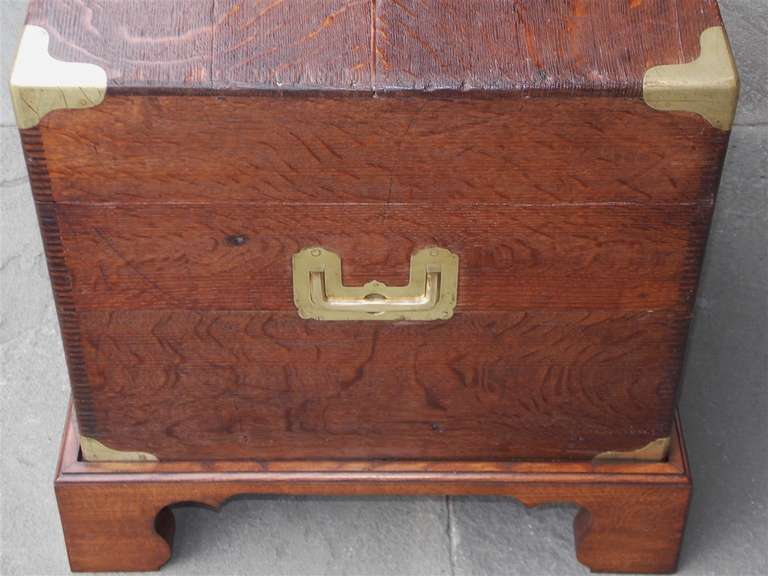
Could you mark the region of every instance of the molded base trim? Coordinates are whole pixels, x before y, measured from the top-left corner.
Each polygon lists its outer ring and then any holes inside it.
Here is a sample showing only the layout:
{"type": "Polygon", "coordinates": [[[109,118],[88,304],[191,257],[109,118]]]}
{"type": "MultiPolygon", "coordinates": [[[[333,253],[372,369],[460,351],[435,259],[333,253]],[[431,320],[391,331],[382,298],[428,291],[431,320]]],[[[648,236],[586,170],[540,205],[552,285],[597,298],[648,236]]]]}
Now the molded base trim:
{"type": "Polygon", "coordinates": [[[174,523],[170,505],[194,502],[217,508],[230,498],[244,494],[343,495],[386,494],[415,495],[500,495],[514,497],[527,506],[558,502],[573,502],[581,507],[574,524],[577,558],[595,572],[669,573],[675,571],[691,492],[691,481],[678,421],[667,462],[434,462],[348,461],[85,462],[80,455],[78,431],[70,408],[56,476],[55,488],[72,571],[135,571],[158,570],[171,556],[174,523]]]}

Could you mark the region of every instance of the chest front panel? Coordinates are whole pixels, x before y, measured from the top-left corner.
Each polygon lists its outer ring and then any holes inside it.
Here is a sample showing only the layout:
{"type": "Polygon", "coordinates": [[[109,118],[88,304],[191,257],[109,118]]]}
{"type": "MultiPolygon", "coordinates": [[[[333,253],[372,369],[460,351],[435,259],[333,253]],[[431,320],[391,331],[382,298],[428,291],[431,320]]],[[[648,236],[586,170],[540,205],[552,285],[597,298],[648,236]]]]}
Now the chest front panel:
{"type": "Polygon", "coordinates": [[[36,195],[49,253],[62,270],[54,288],[70,319],[63,325],[82,433],[116,450],[149,452],[161,460],[208,458],[382,458],[449,459],[590,458],[609,450],[635,450],[668,435],[688,324],[726,136],[698,117],[656,112],[637,99],[558,97],[537,98],[300,96],[113,95],[95,109],[52,113],[24,137],[29,160],[41,170],[36,195]],[[292,257],[302,249],[318,245],[341,256],[344,284],[358,286],[374,279],[395,286],[408,283],[410,255],[427,246],[440,246],[459,257],[456,313],[446,321],[328,322],[299,318],[293,298],[292,257]]]}

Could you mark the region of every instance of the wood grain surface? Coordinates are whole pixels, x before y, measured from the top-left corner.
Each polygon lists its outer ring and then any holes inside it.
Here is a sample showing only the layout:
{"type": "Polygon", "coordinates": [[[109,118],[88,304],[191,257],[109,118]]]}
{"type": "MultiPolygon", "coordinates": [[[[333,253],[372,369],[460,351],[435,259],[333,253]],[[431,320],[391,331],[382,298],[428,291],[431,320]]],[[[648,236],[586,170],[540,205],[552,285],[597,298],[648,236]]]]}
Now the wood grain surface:
{"type": "Polygon", "coordinates": [[[686,336],[728,136],[693,114],[652,111],[639,97],[643,71],[653,65],[693,61],[701,30],[721,23],[714,0],[419,3],[404,1],[237,2],[230,0],[179,2],[35,0],[28,21],[48,28],[54,57],[102,64],[110,77],[106,101],[93,109],[53,112],[23,138],[56,296],[81,430],[115,449],[149,451],[163,459],[226,458],[588,459],[604,451],[637,449],[669,433],[686,336]],[[301,321],[292,304],[291,255],[307,245],[322,245],[341,254],[347,283],[406,283],[410,253],[436,243],[460,255],[458,314],[448,323],[380,325],[301,321]]]}
{"type": "Polygon", "coordinates": [[[698,268],[707,228],[709,210],[696,205],[661,206],[575,206],[521,207],[479,205],[468,207],[445,204],[438,210],[422,205],[273,206],[216,204],[215,210],[205,206],[160,205],[102,206],[68,204],[59,206],[60,227],[72,280],[71,289],[81,309],[157,308],[263,310],[294,311],[291,257],[303,247],[321,245],[340,254],[346,283],[360,285],[375,279],[394,285],[407,285],[410,255],[421,247],[436,245],[452,250],[460,259],[458,310],[586,309],[674,309],[686,314],[696,285],[698,268]]]}
{"type": "Polygon", "coordinates": [[[96,203],[374,203],[378,204],[466,202],[550,205],[559,204],[673,204],[697,202],[712,204],[728,136],[697,116],[654,111],[641,101],[614,97],[481,98],[402,95],[389,97],[221,96],[173,96],[111,97],[94,109],[55,112],[46,117],[41,131],[55,200],[96,203]]]}
{"type": "Polygon", "coordinates": [[[291,0],[244,2],[240,0],[215,0],[212,7],[214,39],[212,62],[212,83],[215,88],[231,87],[258,88],[321,88],[370,91],[372,78],[371,39],[371,0],[326,0],[310,2],[303,0],[291,0]]]}
{"type": "Polygon", "coordinates": [[[33,0],[28,22],[45,27],[52,34],[52,54],[61,59],[96,63],[107,70],[110,88],[120,91],[146,88],[258,88],[384,91],[410,89],[439,90],[568,91],[606,91],[639,96],[645,70],[653,65],[683,63],[697,58],[701,30],[722,24],[715,0],[456,0],[436,2],[413,0],[321,0],[308,3],[301,0],[186,0],[182,2],[147,0],[33,0]]]}
{"type": "Polygon", "coordinates": [[[695,117],[667,115],[622,98],[538,99],[524,105],[505,98],[285,98],[269,108],[269,97],[135,96],[110,97],[103,106],[73,114],[56,112],[48,116],[28,145],[31,161],[44,160],[45,175],[35,188],[39,211],[56,217],[42,222],[56,254],[51,266],[66,268],[67,281],[57,284],[60,300],[72,303],[65,339],[83,432],[116,449],[150,451],[162,459],[206,458],[589,458],[608,450],[634,450],[668,434],[696,284],[727,138],[695,117]],[[290,344],[271,330],[298,322],[292,304],[291,255],[307,245],[322,245],[342,254],[346,282],[358,285],[374,278],[392,284],[405,284],[412,251],[436,243],[460,254],[459,314],[453,327],[437,333],[434,325],[416,325],[376,342],[384,328],[314,325],[290,344]],[[578,354],[586,342],[580,322],[598,318],[595,347],[604,347],[607,355],[578,354]],[[429,364],[408,350],[422,349],[437,336],[429,364]],[[181,352],[200,329],[206,340],[195,352],[181,352]],[[542,128],[534,104],[558,120],[542,128]],[[408,136],[397,138],[387,129],[395,120],[408,136]],[[616,339],[635,343],[635,348],[613,348],[616,339]],[[537,347],[537,330],[553,336],[537,347]],[[201,352],[205,346],[223,353],[219,358],[201,352]],[[258,348],[285,350],[269,358],[258,348]],[[627,135],[657,133],[658,141],[627,135]],[[464,359],[451,354],[457,347],[466,351],[464,359]],[[346,342],[344,353],[331,342],[346,342]],[[469,113],[454,121],[456,109],[469,113]]]}
{"type": "Polygon", "coordinates": [[[703,29],[721,24],[716,0],[460,0],[445,2],[414,0],[376,0],[376,89],[541,91],[548,94],[560,92],[601,91],[636,96],[642,94],[642,78],[648,68],[660,62],[678,63],[691,61],[699,55],[699,35],[703,29]]]}
{"type": "Polygon", "coordinates": [[[86,430],[96,427],[92,417],[95,412],[91,399],[91,387],[87,374],[81,343],[80,325],[76,302],[72,290],[72,278],[64,254],[64,248],[59,227],[59,219],[56,206],[53,202],[52,191],[41,134],[37,127],[20,131],[22,144],[31,186],[36,202],[36,210],[58,317],[72,392],[81,426],[86,430]]]}
{"type": "Polygon", "coordinates": [[[234,458],[419,458],[490,459],[563,457],[592,459],[607,444],[618,449],[637,450],[652,439],[667,436],[687,323],[672,314],[642,313],[536,312],[459,314],[450,322],[427,325],[417,323],[373,324],[305,322],[292,313],[192,312],[82,312],[80,321],[96,419],[112,447],[122,449],[138,446],[164,460],[229,457],[234,458]]]}
{"type": "Polygon", "coordinates": [[[673,435],[669,463],[592,465],[579,462],[538,463],[534,462],[482,462],[464,463],[441,462],[361,461],[352,466],[345,462],[198,461],[171,463],[90,463],[79,460],[78,435],[70,418],[65,434],[55,484],[56,492],[71,568],[76,571],[156,570],[170,558],[175,524],[171,505],[178,503],[197,503],[217,509],[233,496],[248,494],[295,494],[360,496],[369,494],[412,495],[490,495],[514,497],[527,506],[567,502],[581,507],[574,523],[576,558],[596,572],[669,573],[676,568],[691,491],[691,480],[679,428],[673,435]]]}
{"type": "Polygon", "coordinates": [[[211,22],[213,0],[184,0],[180,2],[161,0],[30,0],[27,23],[44,27],[50,35],[49,53],[60,60],[95,63],[106,71],[110,88],[178,87],[211,86],[211,56],[213,49],[213,33],[211,22]]]}

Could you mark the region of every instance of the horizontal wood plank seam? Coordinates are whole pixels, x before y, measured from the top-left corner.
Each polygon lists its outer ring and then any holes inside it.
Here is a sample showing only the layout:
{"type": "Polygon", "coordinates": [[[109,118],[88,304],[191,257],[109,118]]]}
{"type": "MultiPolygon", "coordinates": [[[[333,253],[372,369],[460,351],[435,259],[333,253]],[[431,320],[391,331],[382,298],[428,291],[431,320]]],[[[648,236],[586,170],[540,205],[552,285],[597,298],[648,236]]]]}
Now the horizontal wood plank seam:
{"type": "MultiPolygon", "coordinates": [[[[367,206],[376,207],[428,207],[436,205],[434,201],[411,202],[322,202],[308,201],[298,202],[231,201],[210,203],[210,201],[202,200],[198,202],[148,201],[96,201],[54,200],[38,200],[37,203],[49,203],[64,207],[69,206],[102,207],[106,208],[133,207],[199,208],[214,205],[239,206],[308,206],[331,207],[367,206]]],[[[600,207],[710,207],[714,205],[714,201],[710,196],[694,202],[573,202],[534,203],[498,202],[480,202],[445,199],[441,202],[441,206],[453,206],[466,208],[499,207],[522,208],[583,208],[600,207]]]]}
{"type": "Polygon", "coordinates": [[[641,487],[650,483],[685,484],[685,472],[656,474],[581,472],[450,472],[450,478],[445,477],[446,472],[427,473],[407,472],[260,472],[256,471],[208,472],[197,472],[162,470],[163,477],[158,481],[158,471],[133,471],[91,472],[87,463],[75,468],[63,468],[59,481],[66,482],[68,476],[77,482],[85,481],[95,484],[121,483],[127,480],[133,483],[160,483],[167,482],[214,483],[221,482],[225,474],[227,484],[294,482],[315,483],[354,484],[358,482],[396,484],[406,484],[410,482],[423,482],[437,484],[450,484],[469,481],[490,484],[507,484],[524,483],[528,486],[537,485],[545,486],[552,483],[574,484],[597,484],[610,485],[620,482],[622,486],[641,487]]]}

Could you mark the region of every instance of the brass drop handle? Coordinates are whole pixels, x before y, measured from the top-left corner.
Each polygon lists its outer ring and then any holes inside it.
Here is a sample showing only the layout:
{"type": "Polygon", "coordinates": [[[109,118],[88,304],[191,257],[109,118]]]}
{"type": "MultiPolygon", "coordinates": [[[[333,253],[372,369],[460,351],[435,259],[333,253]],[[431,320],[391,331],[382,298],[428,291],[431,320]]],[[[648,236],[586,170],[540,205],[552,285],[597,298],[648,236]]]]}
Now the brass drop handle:
{"type": "Polygon", "coordinates": [[[414,320],[423,321],[448,319],[452,316],[457,299],[458,269],[458,256],[443,248],[431,247],[417,251],[411,257],[410,280],[406,286],[390,286],[375,280],[367,283],[363,286],[344,286],[342,281],[341,260],[338,254],[320,247],[308,247],[293,255],[293,277],[294,301],[300,316],[305,319],[358,321],[365,320],[414,320]]]}

